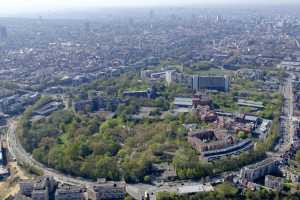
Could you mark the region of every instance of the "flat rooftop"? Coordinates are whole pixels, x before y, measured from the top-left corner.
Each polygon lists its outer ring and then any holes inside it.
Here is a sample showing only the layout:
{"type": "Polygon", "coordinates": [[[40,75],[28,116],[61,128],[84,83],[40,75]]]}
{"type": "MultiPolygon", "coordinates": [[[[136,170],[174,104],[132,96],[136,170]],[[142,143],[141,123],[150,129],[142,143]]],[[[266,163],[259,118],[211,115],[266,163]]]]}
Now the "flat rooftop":
{"type": "Polygon", "coordinates": [[[10,172],[8,170],[0,165],[0,176],[4,176],[8,174],[10,172]]]}
{"type": "Polygon", "coordinates": [[[238,101],[238,105],[251,107],[260,108],[264,108],[263,102],[258,101],[254,101],[250,100],[239,99],[238,101]]]}
{"type": "Polygon", "coordinates": [[[214,189],[212,185],[208,184],[198,184],[200,185],[196,185],[186,186],[178,187],[177,192],[179,194],[188,194],[192,193],[207,192],[214,191],[214,189]]]}
{"type": "Polygon", "coordinates": [[[193,104],[193,98],[176,97],[174,101],[174,105],[188,106],[192,106],[193,104]]]}
{"type": "Polygon", "coordinates": [[[268,158],[262,161],[249,166],[244,167],[247,169],[257,169],[257,168],[272,164],[273,163],[277,161],[271,158],[268,158]]]}

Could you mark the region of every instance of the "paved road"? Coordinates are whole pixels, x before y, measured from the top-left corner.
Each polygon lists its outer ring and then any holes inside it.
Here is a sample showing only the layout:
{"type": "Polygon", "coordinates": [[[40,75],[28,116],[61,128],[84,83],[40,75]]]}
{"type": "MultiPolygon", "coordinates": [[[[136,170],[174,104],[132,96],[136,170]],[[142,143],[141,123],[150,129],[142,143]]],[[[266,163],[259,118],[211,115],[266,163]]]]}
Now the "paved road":
{"type": "MultiPolygon", "coordinates": [[[[12,157],[16,159],[19,163],[25,163],[33,166],[41,170],[46,175],[53,176],[56,180],[60,182],[65,183],[72,185],[82,185],[87,187],[91,186],[94,182],[80,178],[68,176],[57,171],[49,168],[38,162],[31,155],[27,153],[19,142],[16,135],[16,119],[14,119],[9,121],[9,128],[6,136],[7,138],[8,149],[12,157]]],[[[294,127],[293,123],[294,119],[293,114],[294,103],[293,99],[292,76],[291,74],[290,76],[284,84],[281,90],[285,98],[285,104],[283,108],[284,116],[282,116],[284,125],[286,130],[282,131],[283,142],[280,146],[278,152],[274,153],[269,152],[267,157],[279,158],[285,151],[289,149],[293,141],[294,127]]],[[[133,185],[128,184],[126,189],[129,194],[137,199],[141,199],[140,195],[142,194],[141,191],[148,191],[154,194],[160,191],[174,191],[181,185],[190,185],[197,184],[197,182],[192,183],[188,181],[179,182],[171,182],[166,185],[158,186],[153,186],[141,184],[133,185]]],[[[155,195],[151,195],[151,199],[155,199],[155,195]]]]}
{"type": "Polygon", "coordinates": [[[281,143],[280,143],[275,147],[276,153],[278,157],[288,151],[293,143],[293,140],[295,131],[295,127],[294,122],[295,122],[294,111],[294,100],[293,87],[292,80],[294,79],[294,75],[293,74],[289,74],[289,76],[282,85],[281,92],[284,98],[284,103],[282,111],[282,115],[280,119],[280,129],[281,143]]]}
{"type": "Polygon", "coordinates": [[[293,144],[294,132],[295,134],[294,125],[294,120],[293,122],[294,115],[294,111],[293,113],[294,107],[294,99],[293,90],[292,81],[291,74],[287,82],[288,104],[288,127],[289,143],[290,145],[293,144]]]}
{"type": "Polygon", "coordinates": [[[58,181],[62,183],[64,183],[72,185],[78,185],[89,186],[94,183],[93,182],[88,180],[85,180],[81,178],[72,177],[61,173],[55,170],[48,168],[42,164],[38,162],[28,153],[27,153],[19,142],[16,135],[16,129],[17,125],[16,120],[10,120],[8,123],[8,130],[6,136],[7,143],[9,152],[10,152],[10,155],[20,163],[21,163],[36,167],[44,173],[44,175],[48,175],[52,176],[58,181]]]}
{"type": "Polygon", "coordinates": [[[295,119],[294,114],[294,100],[293,87],[292,80],[294,77],[294,75],[293,74],[289,74],[289,76],[285,84],[284,96],[286,100],[285,106],[286,124],[286,132],[285,130],[286,135],[284,135],[285,142],[282,151],[288,151],[293,143],[293,140],[295,132],[295,128],[294,123],[295,119]]]}
{"type": "MultiPolygon", "coordinates": [[[[49,175],[54,177],[59,182],[68,184],[73,185],[79,185],[87,187],[91,187],[94,182],[80,178],[68,176],[57,171],[49,168],[35,160],[29,153],[27,153],[19,142],[16,135],[17,121],[18,120],[14,119],[9,121],[8,126],[9,127],[6,136],[6,138],[10,155],[20,163],[24,163],[35,167],[42,171],[43,171],[44,175],[49,175]]],[[[151,200],[155,200],[155,193],[162,191],[169,191],[176,192],[178,187],[184,185],[194,185],[199,184],[199,182],[183,181],[178,182],[170,182],[166,184],[153,186],[144,184],[127,184],[126,189],[127,193],[136,199],[140,200],[145,191],[149,191],[151,195],[151,200]]]]}

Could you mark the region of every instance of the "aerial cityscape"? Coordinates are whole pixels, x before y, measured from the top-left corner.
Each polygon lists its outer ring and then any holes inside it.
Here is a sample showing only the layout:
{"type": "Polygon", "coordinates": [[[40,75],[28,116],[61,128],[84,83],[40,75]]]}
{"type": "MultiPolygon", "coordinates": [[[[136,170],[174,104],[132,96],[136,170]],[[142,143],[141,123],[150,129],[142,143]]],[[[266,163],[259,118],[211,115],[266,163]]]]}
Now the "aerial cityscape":
{"type": "Polygon", "coordinates": [[[102,0],[87,0],[87,5],[96,6],[68,9],[68,2],[62,7],[49,6],[52,0],[47,0],[48,10],[34,4],[35,0],[28,4],[21,0],[13,0],[0,7],[4,11],[0,16],[0,200],[168,200],[279,199],[293,200],[300,198],[300,5],[295,1],[278,1],[273,4],[266,0],[245,4],[234,1],[216,0],[210,5],[200,4],[192,0],[181,6],[181,1],[162,0],[161,5],[143,4],[128,0],[128,6],[117,4],[118,0],[112,0],[118,7],[109,4],[97,9],[102,0]],[[21,11],[23,5],[26,9],[32,6],[32,10],[21,11]]]}

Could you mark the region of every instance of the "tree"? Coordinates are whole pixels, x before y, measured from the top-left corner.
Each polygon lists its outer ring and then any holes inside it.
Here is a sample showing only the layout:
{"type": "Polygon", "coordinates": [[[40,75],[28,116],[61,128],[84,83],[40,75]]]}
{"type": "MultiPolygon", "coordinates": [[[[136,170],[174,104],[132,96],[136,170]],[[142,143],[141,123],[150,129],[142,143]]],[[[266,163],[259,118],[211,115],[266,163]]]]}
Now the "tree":
{"type": "Polygon", "coordinates": [[[300,162],[300,150],[297,150],[295,160],[296,158],[296,161],[300,162]]]}
{"type": "Polygon", "coordinates": [[[109,180],[120,180],[120,173],[119,171],[117,162],[115,158],[107,156],[97,156],[96,169],[96,176],[98,177],[105,178],[109,180]]]}
{"type": "Polygon", "coordinates": [[[216,187],[216,192],[223,197],[225,198],[223,199],[227,199],[235,197],[238,192],[238,189],[232,185],[232,184],[228,182],[225,182],[221,184],[216,187]]]}
{"type": "Polygon", "coordinates": [[[91,154],[92,152],[92,151],[88,144],[86,143],[84,143],[80,145],[79,154],[80,156],[85,157],[91,154]]]}
{"type": "Polygon", "coordinates": [[[243,131],[239,131],[238,133],[238,137],[241,139],[245,139],[248,138],[247,134],[243,131]]]}
{"type": "Polygon", "coordinates": [[[37,160],[41,161],[42,163],[47,164],[47,159],[46,154],[43,148],[36,148],[38,149],[34,149],[32,155],[33,153],[33,157],[37,160]]]}
{"type": "Polygon", "coordinates": [[[144,176],[144,182],[147,183],[151,183],[151,177],[147,175],[148,176],[144,176]]]}
{"type": "Polygon", "coordinates": [[[194,151],[185,149],[181,149],[176,152],[176,153],[173,159],[173,165],[175,166],[176,172],[179,178],[183,178],[198,179],[206,176],[212,174],[211,167],[210,165],[206,164],[200,162],[197,155],[196,155],[194,151]]]}
{"type": "Polygon", "coordinates": [[[174,193],[163,192],[159,192],[156,197],[157,200],[178,200],[181,198],[179,197],[174,193]]]}
{"type": "Polygon", "coordinates": [[[128,196],[127,197],[126,195],[125,200],[134,200],[132,197],[128,196]]]}

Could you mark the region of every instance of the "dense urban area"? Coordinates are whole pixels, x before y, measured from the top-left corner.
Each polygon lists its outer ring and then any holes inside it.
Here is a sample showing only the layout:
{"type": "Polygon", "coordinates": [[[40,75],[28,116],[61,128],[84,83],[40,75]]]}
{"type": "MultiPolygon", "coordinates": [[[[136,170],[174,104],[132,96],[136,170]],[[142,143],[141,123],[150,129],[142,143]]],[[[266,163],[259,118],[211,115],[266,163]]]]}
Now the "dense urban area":
{"type": "Polygon", "coordinates": [[[262,199],[300,199],[300,16],[297,8],[274,7],[250,8],[177,8],[150,8],[107,11],[99,14],[86,13],[94,17],[62,19],[38,17],[29,19],[0,18],[0,199],[33,200],[131,200],[262,199]]]}

